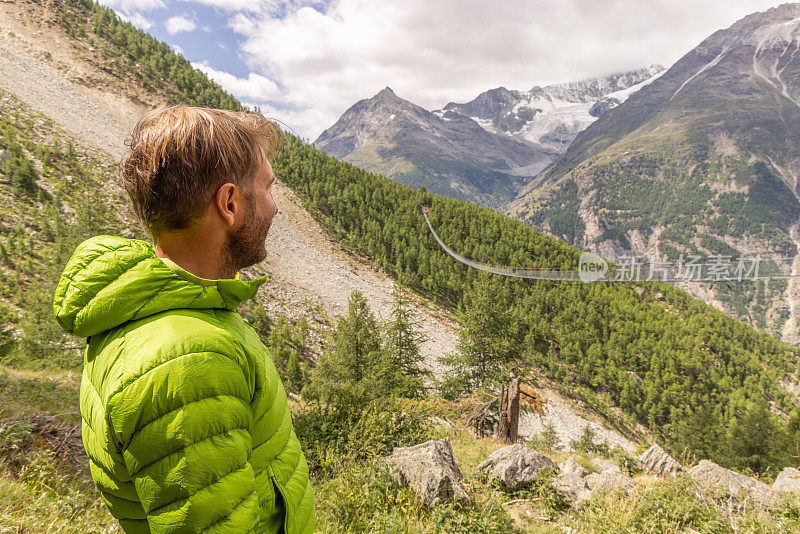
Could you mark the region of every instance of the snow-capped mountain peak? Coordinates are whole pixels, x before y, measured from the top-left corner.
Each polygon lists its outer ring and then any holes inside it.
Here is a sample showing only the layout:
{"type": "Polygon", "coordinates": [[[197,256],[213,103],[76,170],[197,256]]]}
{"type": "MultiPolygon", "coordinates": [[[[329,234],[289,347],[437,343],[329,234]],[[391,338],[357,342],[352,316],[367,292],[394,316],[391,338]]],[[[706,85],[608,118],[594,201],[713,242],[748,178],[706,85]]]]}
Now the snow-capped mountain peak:
{"type": "Polygon", "coordinates": [[[623,102],[632,93],[656,79],[665,69],[657,64],[645,68],[574,82],[544,86],[534,86],[530,91],[516,91],[502,87],[486,91],[470,102],[462,104],[449,103],[440,111],[456,113],[471,118],[489,132],[508,135],[540,144],[558,153],[563,152],[575,136],[605,112],[623,102]]]}

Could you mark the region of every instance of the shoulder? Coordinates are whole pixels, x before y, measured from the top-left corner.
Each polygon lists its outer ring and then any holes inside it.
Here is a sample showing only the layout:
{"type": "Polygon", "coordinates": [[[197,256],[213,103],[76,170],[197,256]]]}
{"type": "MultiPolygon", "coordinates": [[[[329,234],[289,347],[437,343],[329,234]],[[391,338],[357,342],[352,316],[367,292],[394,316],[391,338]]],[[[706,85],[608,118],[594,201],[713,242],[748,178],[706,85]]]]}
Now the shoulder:
{"type": "Polygon", "coordinates": [[[161,367],[173,368],[185,365],[181,360],[195,360],[201,355],[219,354],[233,361],[247,374],[251,366],[252,353],[250,355],[245,342],[247,325],[236,312],[213,309],[178,309],[163,312],[129,323],[124,327],[123,338],[120,348],[123,352],[124,364],[122,370],[123,382],[128,382],[153,371],[159,374],[164,371],[156,368],[161,367]]]}
{"type": "Polygon", "coordinates": [[[245,348],[237,331],[239,326],[232,313],[224,310],[170,310],[121,326],[113,350],[120,352],[116,358],[117,378],[113,391],[109,391],[107,408],[112,425],[119,433],[118,438],[121,444],[138,428],[147,422],[189,404],[212,398],[232,398],[249,405],[254,393],[254,374],[252,356],[245,348]]]}

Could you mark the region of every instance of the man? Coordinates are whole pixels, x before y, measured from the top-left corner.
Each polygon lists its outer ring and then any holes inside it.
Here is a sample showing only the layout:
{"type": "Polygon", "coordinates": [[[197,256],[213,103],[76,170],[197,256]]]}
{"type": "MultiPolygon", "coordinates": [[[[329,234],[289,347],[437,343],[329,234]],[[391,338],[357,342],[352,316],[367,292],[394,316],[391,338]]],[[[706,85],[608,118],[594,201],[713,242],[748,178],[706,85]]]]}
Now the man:
{"type": "Polygon", "coordinates": [[[245,282],[237,272],[266,258],[265,238],[277,209],[269,189],[274,177],[269,160],[277,149],[278,127],[258,115],[189,107],[158,107],[136,125],[129,148],[120,165],[120,177],[137,214],[155,243],[109,236],[93,237],[80,245],[68,263],[56,289],[53,311],[64,330],[87,339],[80,395],[83,443],[89,458],[92,477],[110,511],[126,533],[306,533],[314,531],[313,499],[307,464],[294,430],[283,387],[267,350],[256,333],[237,313],[238,305],[253,296],[266,277],[245,282]]]}

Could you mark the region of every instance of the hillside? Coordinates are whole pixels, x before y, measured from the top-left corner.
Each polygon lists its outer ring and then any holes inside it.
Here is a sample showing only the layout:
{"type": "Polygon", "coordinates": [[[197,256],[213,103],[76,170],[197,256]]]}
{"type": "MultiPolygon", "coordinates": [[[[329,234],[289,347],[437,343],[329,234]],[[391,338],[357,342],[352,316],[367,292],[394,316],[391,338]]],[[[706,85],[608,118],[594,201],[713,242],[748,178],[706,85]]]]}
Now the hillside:
{"type": "MultiPolygon", "coordinates": [[[[720,429],[726,429],[753,402],[763,396],[775,401],[775,409],[789,414],[797,401],[778,387],[778,381],[794,382],[798,351],[734,321],[671,286],[660,284],[626,285],[535,283],[495,278],[488,282],[504,289],[505,307],[514,311],[518,339],[524,340],[526,357],[558,383],[574,388],[577,394],[586,395],[601,410],[611,402],[671,443],[689,444],[693,438],[681,428],[691,414],[710,403],[720,429]],[[719,368],[719,373],[699,374],[697,368],[719,368]],[[665,366],[676,372],[657,371],[665,366]]],[[[534,231],[491,210],[411,189],[339,162],[287,135],[283,149],[273,164],[278,174],[336,241],[370,259],[389,274],[448,309],[453,311],[468,305],[477,285],[487,283],[474,272],[450,261],[427,232],[418,206],[431,204],[431,217],[441,234],[464,254],[484,261],[561,268],[575,267],[578,250],[534,231]]],[[[62,9],[74,10],[67,18],[77,19],[82,8],[56,3],[62,9]]]]}
{"type": "MultiPolygon", "coordinates": [[[[254,306],[244,311],[275,351],[284,346],[302,359],[302,368],[314,378],[313,364],[331,355],[325,332],[335,328],[333,314],[345,313],[349,289],[361,289],[380,316],[391,306],[393,279],[415,290],[419,316],[431,339],[421,347],[431,367],[440,363],[433,356],[458,350],[455,319],[479,315],[478,296],[488,294],[511,320],[513,335],[501,341],[518,343],[523,349],[517,360],[498,370],[523,376],[546,400],[546,417],[530,415],[539,426],[524,438],[541,438],[545,421],[604,431],[624,450],[636,449],[636,441],[655,439],[679,452],[688,446],[690,461],[707,456],[727,465],[773,475],[765,466],[788,464],[787,451],[796,441],[798,400],[777,385],[796,383],[799,350],[736,322],[669,285],[557,284],[481,277],[447,258],[427,231],[418,207],[429,204],[436,229],[460,252],[483,261],[561,268],[575,266],[579,251],[490,210],[413,189],[342,163],[289,135],[273,165],[285,187],[275,191],[282,212],[270,237],[268,262],[244,275],[268,272],[273,278],[254,306]],[[779,434],[768,450],[741,448],[754,418],[779,434]],[[302,339],[303,317],[311,333],[311,341],[302,339]],[[275,322],[265,329],[264,308],[275,322]],[[602,425],[614,425],[616,435],[602,425]]],[[[140,235],[114,181],[114,157],[92,146],[103,138],[72,125],[70,115],[43,116],[33,96],[20,92],[19,99],[3,94],[2,150],[8,151],[0,191],[5,196],[1,240],[9,283],[3,294],[9,325],[1,354],[0,391],[13,399],[2,416],[47,410],[74,424],[82,341],[63,337],[50,316],[50,292],[63,263],[79,240],[99,232],[140,235]]],[[[422,399],[369,405],[356,421],[327,420],[302,399],[292,405],[298,430],[311,459],[321,516],[331,532],[377,529],[421,531],[435,524],[443,531],[522,531],[536,527],[526,520],[512,521],[504,508],[513,498],[474,477],[474,461],[499,445],[488,440],[475,440],[460,422],[444,432],[428,429],[431,416],[457,419],[477,401],[466,396],[446,401],[439,392],[422,399]],[[443,435],[451,436],[466,464],[476,507],[429,510],[414,503],[408,490],[396,492],[378,458],[393,447],[443,435]]],[[[108,519],[84,482],[61,479],[59,463],[32,448],[28,468],[7,461],[0,482],[9,497],[2,505],[17,526],[26,525],[34,531],[106,529],[108,519]],[[20,510],[39,521],[20,519],[20,510]]],[[[53,71],[37,79],[46,67],[36,60],[35,32],[56,28],[63,12],[75,37],[60,36],[72,46],[75,67],[95,61],[84,52],[90,38],[96,49],[112,51],[110,42],[77,25],[94,19],[86,2],[27,2],[3,5],[0,13],[17,26],[3,26],[32,47],[13,47],[14,54],[32,67],[0,69],[32,85],[47,83],[52,99],[66,101],[79,86],[53,71]]],[[[16,421],[0,427],[0,452],[19,451],[19,443],[39,443],[36,425],[16,421]]],[[[545,509],[563,525],[583,529],[592,522],[592,512],[545,509]]],[[[145,95],[157,70],[125,73],[132,91],[145,95]]],[[[603,450],[603,443],[566,439],[575,428],[557,437],[556,448],[603,450]]],[[[228,101],[219,88],[202,79],[195,98],[228,101]]],[[[180,85],[165,84],[165,94],[151,94],[151,100],[176,98],[180,85]]],[[[119,31],[128,43],[147,40],[129,25],[119,31]]],[[[102,108],[97,99],[87,96],[86,116],[102,108]]],[[[106,114],[122,131],[131,126],[121,118],[106,114]]],[[[691,525],[718,520],[710,511],[691,525]]],[[[690,508],[712,509],[699,498],[690,508]]],[[[609,514],[614,504],[598,504],[609,514]]],[[[557,498],[546,489],[541,499],[557,498]]],[[[296,394],[298,383],[286,383],[296,394]]],[[[670,500],[682,492],[676,486],[670,500]]]]}
{"type": "MultiPolygon", "coordinates": [[[[797,140],[800,133],[800,87],[797,82],[800,62],[794,55],[800,41],[800,4],[788,4],[748,16],[726,29],[715,32],[658,78],[580,133],[565,154],[533,180],[506,211],[538,228],[578,246],[615,259],[626,253],[666,255],[674,260],[680,253],[707,256],[717,254],[738,255],[797,248],[799,209],[797,182],[800,163],[797,140]]],[[[800,340],[797,281],[776,280],[768,283],[707,287],[694,283],[681,286],[723,310],[728,314],[797,344],[800,340]]],[[[798,272],[796,251],[782,265],[784,273],[798,272]]]]}
{"type": "MultiPolygon", "coordinates": [[[[34,15],[21,7],[28,3],[0,9],[0,22],[5,31],[0,37],[0,48],[8,52],[0,63],[0,88],[13,93],[29,107],[56,121],[75,141],[103,152],[104,165],[110,168],[122,154],[125,139],[138,118],[152,105],[170,98],[169,94],[156,94],[129,79],[124,96],[118,93],[118,79],[97,67],[94,61],[76,53],[75,46],[66,48],[59,41],[69,36],[52,33],[58,22],[58,14],[39,9],[34,15]],[[86,79],[94,80],[89,86],[81,84],[86,79]],[[35,58],[51,58],[44,63],[35,58]]],[[[273,280],[265,285],[263,303],[272,312],[295,318],[304,316],[323,331],[329,320],[345,308],[350,290],[359,289],[368,296],[371,305],[380,314],[387,315],[391,299],[391,282],[367,263],[343,252],[304,211],[290,191],[279,182],[274,189],[280,211],[273,224],[276,230],[269,235],[267,266],[273,280]],[[312,273],[299,269],[320,266],[312,273]]],[[[430,340],[422,348],[426,355],[454,349],[455,336],[451,319],[440,310],[432,310],[421,317],[430,340]]],[[[108,186],[116,195],[122,195],[111,175],[107,174],[108,186]]],[[[131,211],[121,210],[129,216],[128,227],[136,229],[131,211]]]]}

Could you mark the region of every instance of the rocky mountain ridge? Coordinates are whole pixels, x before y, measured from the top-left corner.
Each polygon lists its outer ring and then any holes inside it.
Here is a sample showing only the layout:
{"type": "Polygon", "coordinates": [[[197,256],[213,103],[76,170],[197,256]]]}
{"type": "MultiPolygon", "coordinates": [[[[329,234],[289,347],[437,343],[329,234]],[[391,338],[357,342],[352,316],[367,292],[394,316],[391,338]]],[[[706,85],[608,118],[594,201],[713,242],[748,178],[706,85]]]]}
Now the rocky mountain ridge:
{"type": "Polygon", "coordinates": [[[522,185],[520,178],[509,174],[512,169],[550,160],[542,148],[529,142],[516,140],[489,132],[470,119],[453,113],[440,116],[399,97],[388,86],[370,99],[361,100],[346,111],[338,121],[315,141],[315,146],[331,155],[365,169],[387,175],[402,183],[418,187],[422,185],[434,192],[496,206],[503,200],[511,200],[522,185]]]}
{"type": "Polygon", "coordinates": [[[423,186],[433,192],[496,207],[513,199],[529,178],[548,165],[563,152],[578,132],[656,76],[663,68],[653,65],[647,68],[584,81],[534,88],[526,92],[510,91],[502,87],[485,92],[466,104],[450,103],[442,109],[431,112],[397,96],[388,86],[371,98],[359,101],[346,111],[335,124],[321,134],[314,143],[316,147],[338,158],[368,170],[381,173],[413,187],[423,186]]]}
{"type": "Polygon", "coordinates": [[[665,70],[660,65],[652,65],[646,68],[574,82],[534,87],[528,91],[509,90],[503,87],[484,92],[473,100],[465,104],[449,103],[438,113],[454,112],[473,119],[490,132],[503,134],[541,144],[559,155],[564,152],[576,135],[604,113],[622,103],[634,92],[655,80],[665,70]]]}

